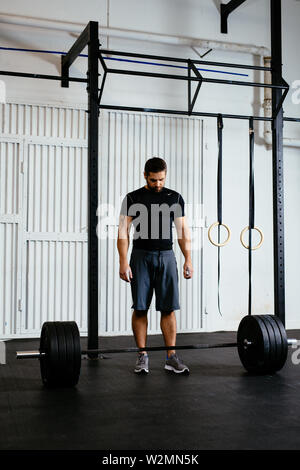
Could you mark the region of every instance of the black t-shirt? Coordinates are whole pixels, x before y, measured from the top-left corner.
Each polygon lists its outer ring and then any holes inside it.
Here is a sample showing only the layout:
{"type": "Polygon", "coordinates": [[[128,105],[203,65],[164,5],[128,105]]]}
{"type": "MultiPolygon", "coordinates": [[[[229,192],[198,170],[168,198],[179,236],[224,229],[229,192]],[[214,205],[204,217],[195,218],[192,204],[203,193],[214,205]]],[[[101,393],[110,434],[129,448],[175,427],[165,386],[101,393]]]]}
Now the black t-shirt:
{"type": "Polygon", "coordinates": [[[155,192],[143,187],[138,189],[127,194],[124,199],[123,198],[120,214],[133,217],[132,223],[134,227],[133,244],[133,248],[149,250],[167,250],[172,249],[173,240],[172,233],[172,226],[175,218],[184,216],[184,201],[180,193],[164,187],[160,192],[155,192]]]}

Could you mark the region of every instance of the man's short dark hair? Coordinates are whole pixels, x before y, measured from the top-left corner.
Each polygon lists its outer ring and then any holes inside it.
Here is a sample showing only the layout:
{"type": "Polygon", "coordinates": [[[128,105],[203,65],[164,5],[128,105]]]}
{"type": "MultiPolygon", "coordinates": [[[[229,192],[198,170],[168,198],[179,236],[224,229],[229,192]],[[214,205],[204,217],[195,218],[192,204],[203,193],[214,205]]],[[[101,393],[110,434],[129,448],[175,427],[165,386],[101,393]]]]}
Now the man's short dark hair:
{"type": "Polygon", "coordinates": [[[167,171],[167,165],[165,161],[161,158],[157,157],[152,157],[154,158],[149,159],[146,161],[144,170],[147,176],[148,176],[150,172],[156,173],[159,172],[163,171],[167,171]]]}

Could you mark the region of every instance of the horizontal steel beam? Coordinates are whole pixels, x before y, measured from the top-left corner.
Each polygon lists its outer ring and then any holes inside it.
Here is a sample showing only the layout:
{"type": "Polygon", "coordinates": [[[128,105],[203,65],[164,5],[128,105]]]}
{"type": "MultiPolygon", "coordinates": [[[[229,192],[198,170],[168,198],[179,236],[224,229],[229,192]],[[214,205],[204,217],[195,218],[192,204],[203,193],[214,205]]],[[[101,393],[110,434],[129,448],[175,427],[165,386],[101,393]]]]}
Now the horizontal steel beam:
{"type": "MultiPolygon", "coordinates": [[[[115,110],[151,113],[166,114],[185,115],[189,115],[188,111],[177,110],[163,109],[150,108],[134,107],[123,106],[111,105],[99,105],[99,108],[104,109],[111,110],[115,110]]],[[[271,117],[255,116],[245,115],[227,114],[225,113],[221,115],[224,118],[231,119],[235,119],[248,120],[252,118],[256,121],[272,122],[273,119],[271,117]]],[[[190,116],[211,117],[217,118],[220,113],[196,112],[192,112],[190,116]]],[[[300,123],[300,118],[286,117],[283,121],[287,121],[300,123]]]]}
{"type": "MultiPolygon", "coordinates": [[[[158,60],[175,62],[187,64],[189,59],[179,58],[167,56],[161,56],[146,54],[134,53],[119,51],[113,51],[106,49],[100,49],[99,51],[100,55],[104,54],[111,55],[116,55],[122,57],[133,57],[138,58],[158,60]]],[[[270,71],[273,69],[270,67],[257,66],[240,64],[209,61],[200,60],[196,60],[192,59],[193,63],[196,64],[212,65],[217,66],[236,68],[253,70],[270,71]]]]}
{"type": "Polygon", "coordinates": [[[288,117],[282,119],[285,121],[294,122],[300,122],[300,118],[288,117]]]}
{"type": "Polygon", "coordinates": [[[78,56],[87,45],[89,40],[89,36],[90,24],[88,24],[84,30],[77,39],[71,48],[62,58],[61,65],[62,63],[62,69],[69,69],[69,68],[76,59],[78,56]]]}
{"type": "Polygon", "coordinates": [[[192,76],[190,77],[181,75],[167,74],[129,70],[115,69],[107,69],[107,73],[121,74],[126,75],[143,76],[145,77],[156,78],[173,79],[187,81],[194,81],[198,82],[200,81],[208,83],[214,83],[235,85],[242,86],[269,88],[281,89],[286,90],[288,87],[285,85],[278,85],[265,83],[249,82],[238,81],[217,79],[203,78],[196,77],[192,76]]]}
{"type": "Polygon", "coordinates": [[[69,71],[70,67],[85,47],[89,44],[90,40],[91,33],[91,29],[95,29],[96,26],[98,32],[98,23],[96,22],[90,21],[84,30],[67,53],[61,57],[61,74],[63,79],[61,85],[63,87],[69,87],[69,71]]]}
{"type": "MultiPolygon", "coordinates": [[[[123,111],[144,112],[163,114],[185,115],[190,116],[188,111],[176,110],[165,109],[149,108],[133,107],[112,105],[100,105],[99,107],[100,109],[117,110],[123,111]]],[[[272,117],[252,116],[246,115],[226,114],[226,113],[221,115],[223,118],[234,119],[239,119],[248,120],[252,117],[255,121],[265,121],[272,122],[272,117]]],[[[196,112],[192,112],[190,115],[192,116],[211,117],[217,118],[220,113],[196,112]]]]}
{"type": "MultiPolygon", "coordinates": [[[[50,80],[56,80],[61,81],[63,80],[61,76],[50,75],[40,74],[29,73],[19,72],[4,71],[0,71],[0,75],[11,76],[29,78],[45,79],[50,80]]],[[[74,82],[87,82],[87,79],[82,78],[70,77],[69,76],[68,80],[74,82]]]]}

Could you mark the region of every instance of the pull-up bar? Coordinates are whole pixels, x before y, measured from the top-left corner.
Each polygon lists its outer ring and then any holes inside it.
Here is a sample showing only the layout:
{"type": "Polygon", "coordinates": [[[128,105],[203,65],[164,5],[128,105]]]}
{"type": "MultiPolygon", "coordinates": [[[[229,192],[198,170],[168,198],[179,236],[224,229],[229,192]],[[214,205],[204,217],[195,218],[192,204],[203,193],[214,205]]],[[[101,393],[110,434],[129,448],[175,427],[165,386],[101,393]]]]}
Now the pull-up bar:
{"type": "Polygon", "coordinates": [[[131,70],[127,70],[107,68],[102,54],[122,56],[156,60],[177,62],[186,64],[185,69],[197,71],[199,70],[196,66],[200,63],[211,64],[211,65],[228,67],[241,68],[259,70],[272,70],[271,68],[242,65],[226,63],[202,61],[172,57],[143,54],[134,54],[117,51],[101,50],[100,48],[99,53],[99,58],[105,73],[109,73],[131,75],[158,78],[181,80],[190,82],[193,81],[204,83],[214,83],[245,86],[268,88],[273,88],[285,90],[289,89],[288,83],[268,84],[255,82],[241,81],[225,80],[201,77],[203,75],[197,76],[168,74],[131,70]]]}
{"type": "MultiPolygon", "coordinates": [[[[273,118],[276,117],[280,109],[289,90],[289,86],[282,77],[275,83],[267,83],[243,81],[208,78],[203,77],[196,66],[200,63],[207,63],[207,61],[203,61],[145,54],[135,54],[118,51],[112,51],[99,49],[99,59],[104,71],[104,74],[100,90],[98,101],[99,106],[103,108],[101,105],[101,101],[108,73],[114,74],[140,76],[152,78],[157,78],[179,80],[188,82],[188,112],[180,112],[177,114],[185,114],[192,115],[194,106],[200,90],[202,83],[211,83],[231,85],[244,86],[263,88],[269,88],[283,91],[283,93],[274,114],[273,118]],[[168,61],[182,63],[186,64],[187,75],[177,74],[170,74],[131,70],[108,68],[103,57],[103,53],[110,55],[130,57],[163,61],[168,61]],[[191,82],[196,82],[198,83],[193,99],[191,95],[191,82]]],[[[210,64],[221,66],[239,68],[237,67],[264,70],[273,70],[272,68],[266,67],[261,67],[217,62],[210,62],[210,64]]],[[[176,110],[156,110],[154,112],[175,114],[176,110]]],[[[197,115],[217,117],[218,113],[202,113],[197,115]]],[[[245,117],[240,115],[235,115],[235,119],[249,119],[249,116],[245,117]]],[[[266,118],[254,117],[257,120],[269,120],[266,118]]],[[[140,108],[145,113],[147,108],[140,108]]],[[[125,109],[123,106],[114,109],[125,109]]],[[[130,107],[125,107],[129,110],[135,110],[130,107]]]]}
{"type": "MultiPolygon", "coordinates": [[[[140,58],[149,59],[154,59],[152,60],[158,59],[164,61],[168,61],[182,63],[188,63],[188,59],[166,56],[159,56],[150,54],[132,53],[133,52],[116,51],[105,49],[100,49],[100,54],[115,55],[120,56],[140,58]]],[[[193,59],[193,64],[201,64],[219,66],[234,68],[266,71],[270,71],[273,69],[270,67],[258,66],[242,64],[230,63],[224,62],[208,61],[193,59]]]]}
{"type": "MultiPolygon", "coordinates": [[[[168,114],[192,116],[203,117],[210,117],[217,118],[220,113],[199,112],[193,112],[189,113],[188,111],[167,109],[148,108],[136,107],[132,107],[113,105],[101,105],[100,103],[99,107],[100,109],[113,110],[124,111],[128,111],[158,114],[168,114]]],[[[221,113],[222,117],[225,119],[233,119],[248,120],[251,118],[256,121],[272,122],[274,118],[270,117],[259,116],[241,115],[235,114],[221,113]]],[[[300,118],[287,117],[282,119],[285,121],[296,122],[300,122],[300,118]]]]}
{"type": "MultiPolygon", "coordinates": [[[[130,63],[135,63],[143,65],[149,65],[154,66],[175,68],[182,69],[188,69],[188,66],[183,66],[171,64],[143,61],[128,59],[109,57],[104,56],[103,59],[106,60],[116,61],[130,63]]],[[[60,55],[66,55],[66,52],[51,50],[32,49],[24,48],[19,48],[0,46],[0,50],[18,52],[23,52],[38,53],[60,55]]],[[[248,76],[248,74],[237,73],[219,70],[205,69],[199,69],[198,70],[210,72],[230,75],[243,76],[248,76]]],[[[77,56],[86,58],[89,56],[86,54],[80,54],[77,56]]]]}

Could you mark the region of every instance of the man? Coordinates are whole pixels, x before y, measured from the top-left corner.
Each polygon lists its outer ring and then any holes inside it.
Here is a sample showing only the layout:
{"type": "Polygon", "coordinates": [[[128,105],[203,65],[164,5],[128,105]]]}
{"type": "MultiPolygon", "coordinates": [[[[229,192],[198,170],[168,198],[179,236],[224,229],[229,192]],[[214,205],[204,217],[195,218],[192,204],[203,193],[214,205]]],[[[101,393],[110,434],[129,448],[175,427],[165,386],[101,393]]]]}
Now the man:
{"type": "MultiPolygon", "coordinates": [[[[126,195],[122,203],[120,215],[117,245],[120,261],[120,278],[126,282],[130,282],[133,301],[132,327],[137,347],[142,349],[146,347],[147,329],[147,312],[150,306],[154,288],[156,299],[156,310],[161,312],[161,320],[160,324],[166,347],[176,345],[176,323],[175,310],[179,309],[178,274],[176,258],[172,246],[172,224],[175,223],[180,248],[185,258],[183,269],[183,275],[186,280],[192,278],[193,270],[191,259],[191,243],[190,234],[184,211],[184,201],[180,193],[164,187],[167,170],[166,162],[162,158],[155,157],[148,160],[145,165],[144,174],[146,185],[126,195]],[[133,247],[129,264],[127,260],[127,254],[130,242],[129,233],[132,223],[134,227],[133,247]]],[[[167,353],[165,369],[178,373],[189,373],[189,369],[179,358],[174,349],[169,349],[167,353]]],[[[135,368],[136,373],[149,373],[149,360],[146,351],[141,351],[138,355],[135,368]]]]}

